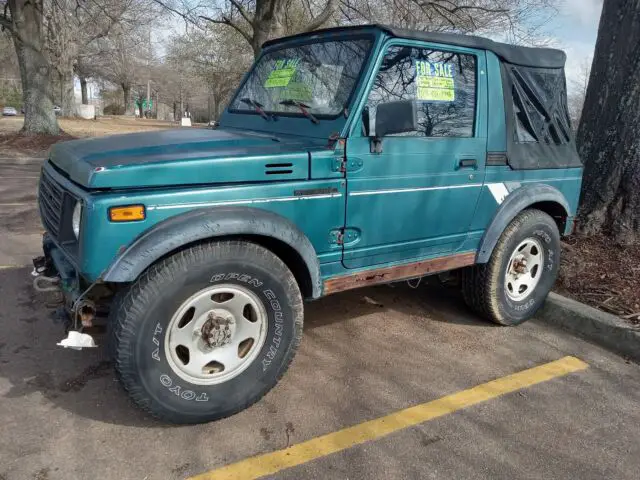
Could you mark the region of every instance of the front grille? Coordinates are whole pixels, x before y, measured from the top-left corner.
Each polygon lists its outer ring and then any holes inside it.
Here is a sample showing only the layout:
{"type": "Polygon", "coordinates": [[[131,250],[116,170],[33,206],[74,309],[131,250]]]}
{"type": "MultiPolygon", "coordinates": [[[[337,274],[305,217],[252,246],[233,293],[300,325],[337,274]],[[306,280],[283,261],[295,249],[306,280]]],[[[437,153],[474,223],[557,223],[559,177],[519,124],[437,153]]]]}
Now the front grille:
{"type": "Polygon", "coordinates": [[[43,172],[40,179],[39,192],[39,204],[40,212],[44,227],[56,238],[59,237],[61,226],[62,213],[64,202],[64,190],[47,174],[43,172]]]}

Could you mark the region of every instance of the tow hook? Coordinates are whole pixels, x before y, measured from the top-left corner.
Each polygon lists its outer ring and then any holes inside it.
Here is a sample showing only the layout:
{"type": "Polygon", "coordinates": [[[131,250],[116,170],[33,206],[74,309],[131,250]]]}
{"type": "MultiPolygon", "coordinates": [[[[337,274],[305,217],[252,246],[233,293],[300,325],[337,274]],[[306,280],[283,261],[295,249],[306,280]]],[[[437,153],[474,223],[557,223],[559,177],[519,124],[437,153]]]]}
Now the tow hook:
{"type": "Polygon", "coordinates": [[[91,287],[76,300],[73,306],[73,310],[75,317],[73,320],[74,330],[69,330],[67,337],[56,344],[65,348],[70,348],[76,350],[80,350],[84,348],[92,348],[97,346],[92,336],[82,331],[86,328],[91,328],[97,312],[96,305],[91,301],[82,297],[87,293],[91,287]]]}
{"type": "Polygon", "coordinates": [[[60,277],[50,277],[39,274],[35,269],[32,273],[35,277],[33,281],[33,287],[36,291],[41,292],[57,292],[61,291],[60,284],[60,277]]]}
{"type": "Polygon", "coordinates": [[[77,330],[69,330],[66,338],[56,344],[65,348],[70,348],[76,350],[80,350],[84,348],[92,348],[97,346],[92,336],[82,332],[83,329],[92,327],[94,319],[96,315],[96,307],[94,303],[85,299],[77,300],[75,307],[76,317],[73,323],[77,328],[79,322],[81,327],[77,330]]]}
{"type": "MultiPolygon", "coordinates": [[[[67,330],[67,337],[56,344],[65,348],[70,348],[76,350],[80,350],[84,348],[93,348],[97,346],[92,336],[82,332],[83,329],[92,327],[96,314],[96,307],[94,303],[88,299],[82,298],[88,291],[91,287],[76,300],[73,306],[73,314],[71,317],[64,306],[58,307],[55,311],[53,316],[56,321],[64,324],[66,330],[73,325],[74,329],[67,330]]],[[[33,280],[33,288],[38,292],[63,292],[60,277],[51,277],[43,275],[44,268],[37,266],[32,272],[33,280]]]]}

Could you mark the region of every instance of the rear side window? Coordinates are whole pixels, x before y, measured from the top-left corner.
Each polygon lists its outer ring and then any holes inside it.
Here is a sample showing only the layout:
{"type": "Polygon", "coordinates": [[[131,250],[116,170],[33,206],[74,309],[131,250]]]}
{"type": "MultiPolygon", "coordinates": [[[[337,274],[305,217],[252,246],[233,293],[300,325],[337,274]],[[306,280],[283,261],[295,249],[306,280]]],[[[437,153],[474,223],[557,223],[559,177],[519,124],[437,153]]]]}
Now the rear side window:
{"type": "Polygon", "coordinates": [[[515,129],[514,128],[515,143],[539,143],[551,145],[561,145],[570,142],[570,122],[566,94],[565,77],[562,69],[547,69],[516,66],[507,66],[507,71],[510,77],[515,129]]]}
{"type": "Polygon", "coordinates": [[[396,135],[401,136],[441,137],[472,137],[474,133],[476,98],[476,56],[425,48],[420,48],[405,46],[393,46],[388,49],[383,60],[368,98],[364,114],[364,135],[375,136],[375,121],[376,107],[381,103],[402,100],[417,100],[418,106],[419,130],[396,135]],[[369,121],[365,120],[368,114],[369,121]]]}

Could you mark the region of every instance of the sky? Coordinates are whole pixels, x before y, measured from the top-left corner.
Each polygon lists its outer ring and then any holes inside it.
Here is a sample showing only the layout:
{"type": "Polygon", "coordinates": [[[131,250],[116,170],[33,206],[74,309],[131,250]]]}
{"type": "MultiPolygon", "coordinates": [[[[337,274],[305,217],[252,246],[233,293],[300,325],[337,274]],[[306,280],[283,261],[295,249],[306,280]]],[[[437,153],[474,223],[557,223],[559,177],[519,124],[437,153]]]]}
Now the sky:
{"type": "Polygon", "coordinates": [[[567,54],[566,72],[568,89],[572,93],[577,87],[576,82],[580,77],[581,66],[586,63],[590,66],[593,55],[602,5],[602,0],[565,0],[559,8],[559,14],[554,19],[549,27],[549,33],[555,46],[564,50],[567,54]]]}

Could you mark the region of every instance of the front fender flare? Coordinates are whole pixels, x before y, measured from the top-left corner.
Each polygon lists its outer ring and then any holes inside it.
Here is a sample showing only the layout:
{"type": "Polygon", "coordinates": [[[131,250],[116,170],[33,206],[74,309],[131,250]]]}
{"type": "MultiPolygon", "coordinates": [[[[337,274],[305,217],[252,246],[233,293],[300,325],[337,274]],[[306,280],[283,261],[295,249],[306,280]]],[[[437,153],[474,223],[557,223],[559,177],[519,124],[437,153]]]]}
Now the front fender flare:
{"type": "Polygon", "coordinates": [[[321,294],[321,282],[319,262],[314,248],[304,233],[288,219],[269,211],[242,206],[222,207],[195,209],[169,218],[158,223],[138,236],[111,264],[103,275],[103,281],[117,283],[132,282],[145,270],[157,260],[185,245],[204,240],[227,236],[257,235],[277,239],[295,250],[306,265],[311,280],[312,298],[318,298],[321,294]]]}
{"type": "Polygon", "coordinates": [[[563,208],[566,213],[567,217],[572,216],[570,207],[568,202],[564,195],[557,189],[547,184],[535,184],[519,187],[507,196],[498,209],[482,238],[475,263],[487,263],[500,236],[509,223],[523,210],[535,204],[542,202],[553,202],[558,204],[563,208]]]}

